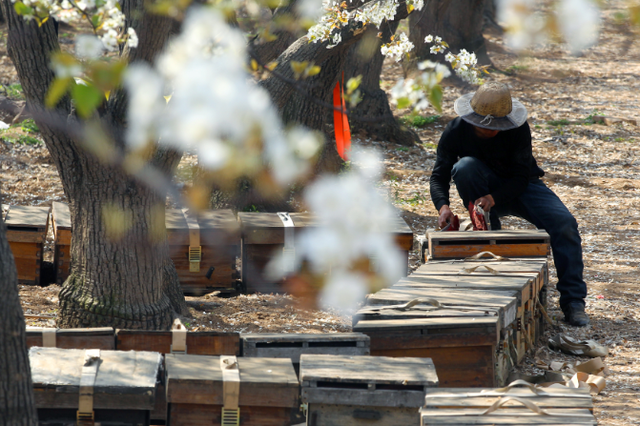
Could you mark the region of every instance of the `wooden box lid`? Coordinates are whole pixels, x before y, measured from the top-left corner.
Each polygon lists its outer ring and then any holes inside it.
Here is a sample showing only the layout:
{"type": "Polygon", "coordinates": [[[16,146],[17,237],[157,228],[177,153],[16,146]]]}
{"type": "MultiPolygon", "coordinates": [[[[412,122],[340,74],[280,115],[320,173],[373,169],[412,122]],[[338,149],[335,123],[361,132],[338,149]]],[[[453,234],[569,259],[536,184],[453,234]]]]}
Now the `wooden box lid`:
{"type": "Polygon", "coordinates": [[[17,206],[9,206],[5,219],[5,223],[7,227],[7,237],[9,242],[27,242],[42,243],[46,236],[49,217],[49,207],[17,206]]]}
{"type": "Polygon", "coordinates": [[[467,275],[471,276],[486,275],[496,276],[491,270],[497,271],[497,276],[505,274],[512,275],[521,275],[529,277],[532,274],[542,274],[547,268],[547,263],[546,259],[541,259],[537,261],[530,259],[517,259],[506,261],[471,261],[455,259],[449,260],[432,260],[420,266],[412,275],[467,275]]]}
{"type": "MultiPolygon", "coordinates": [[[[517,292],[511,291],[478,291],[472,290],[458,291],[433,288],[395,288],[391,287],[368,296],[367,305],[372,306],[404,304],[417,299],[433,299],[439,303],[447,309],[459,307],[477,309],[483,309],[489,311],[497,312],[500,320],[499,325],[502,329],[516,320],[518,307],[517,292]]],[[[415,306],[425,306],[424,302],[415,306]]]]}
{"type": "Polygon", "coordinates": [[[295,363],[299,363],[301,354],[332,354],[355,355],[369,355],[370,337],[361,333],[330,333],[308,334],[284,333],[248,333],[241,335],[243,350],[243,356],[257,356],[281,358],[289,358],[295,363]]]}
{"type": "MultiPolygon", "coordinates": [[[[593,401],[588,389],[573,389],[565,387],[549,388],[535,388],[535,390],[525,387],[508,387],[499,389],[461,388],[448,388],[428,389],[425,400],[425,408],[451,409],[488,408],[496,402],[500,397],[515,397],[530,400],[542,409],[553,408],[581,408],[593,410],[593,401]]],[[[512,401],[506,404],[503,408],[521,408],[522,404],[512,401]]]]}
{"type": "Polygon", "coordinates": [[[438,378],[431,358],[404,358],[373,356],[356,356],[303,354],[301,358],[300,371],[303,401],[310,403],[396,407],[418,407],[423,405],[426,388],[438,387],[438,378]]]}
{"type": "Polygon", "coordinates": [[[70,216],[70,211],[67,203],[53,202],[52,207],[52,220],[54,236],[56,243],[61,244],[70,244],[71,223],[70,216]]]}
{"type": "Polygon", "coordinates": [[[534,295],[534,277],[530,277],[514,275],[503,275],[499,276],[491,275],[477,275],[472,276],[466,275],[440,275],[413,274],[408,277],[403,278],[393,285],[392,288],[425,288],[461,290],[471,289],[481,291],[487,290],[492,291],[512,291],[516,292],[516,296],[521,304],[531,299],[534,295]]]}
{"type": "Polygon", "coordinates": [[[90,349],[115,350],[115,330],[110,327],[67,329],[62,329],[34,327],[26,326],[26,337],[28,347],[37,346],[45,346],[45,344],[52,343],[54,347],[66,349],[90,349]],[[54,333],[53,337],[45,336],[48,333],[54,333]]]}
{"type": "MultiPolygon", "coordinates": [[[[243,240],[245,244],[284,244],[284,225],[277,213],[241,212],[238,215],[242,230],[243,240]]],[[[413,233],[402,217],[396,216],[384,231],[396,235],[396,241],[403,250],[411,250],[413,243],[413,233]]],[[[295,228],[309,228],[318,226],[318,222],[311,213],[289,213],[295,228]]]]}
{"type": "MultiPolygon", "coordinates": [[[[186,339],[186,350],[188,354],[207,355],[235,355],[239,354],[239,347],[240,337],[239,333],[233,332],[200,331],[198,332],[187,332],[186,339]]],[[[116,333],[116,344],[118,350],[141,350],[159,352],[164,354],[171,353],[173,337],[172,331],[145,330],[127,330],[119,329],[116,333]]]]}
{"type": "MultiPolygon", "coordinates": [[[[224,209],[226,210],[215,210],[199,212],[197,216],[198,229],[202,245],[212,246],[219,245],[239,245],[240,241],[240,231],[239,224],[232,210],[224,209]]],[[[189,245],[189,228],[187,220],[182,210],[178,209],[167,209],[165,215],[165,223],[168,235],[169,245],[189,245]]]]}
{"type": "MultiPolygon", "coordinates": [[[[240,380],[239,406],[292,407],[297,406],[299,383],[290,359],[280,358],[245,358],[237,357],[240,380]]],[[[219,357],[208,356],[168,354],[165,356],[167,401],[176,404],[190,404],[223,405],[223,380],[219,357]]]]}
{"type": "Polygon", "coordinates": [[[511,244],[518,243],[544,243],[549,244],[550,240],[549,234],[544,230],[501,230],[497,231],[470,231],[448,232],[427,232],[427,239],[435,243],[444,245],[479,244],[479,241],[495,241],[496,244],[503,243],[507,243],[511,244]]]}
{"type": "MultiPolygon", "coordinates": [[[[149,352],[127,352],[100,350],[100,362],[97,372],[94,389],[94,409],[125,409],[150,410],[154,408],[156,381],[163,357],[159,353],[149,352]]],[[[38,408],[65,408],[78,409],[79,389],[86,350],[32,347],[29,351],[32,378],[34,386],[36,404],[38,408]]]]}
{"type": "Polygon", "coordinates": [[[486,409],[470,409],[466,410],[454,409],[434,409],[420,408],[421,426],[439,425],[472,426],[486,425],[491,426],[499,425],[510,426],[530,426],[537,425],[560,426],[573,425],[594,426],[598,424],[592,413],[586,409],[552,409],[546,410],[548,414],[537,414],[527,408],[511,408],[499,410],[490,414],[483,414],[486,409]]]}

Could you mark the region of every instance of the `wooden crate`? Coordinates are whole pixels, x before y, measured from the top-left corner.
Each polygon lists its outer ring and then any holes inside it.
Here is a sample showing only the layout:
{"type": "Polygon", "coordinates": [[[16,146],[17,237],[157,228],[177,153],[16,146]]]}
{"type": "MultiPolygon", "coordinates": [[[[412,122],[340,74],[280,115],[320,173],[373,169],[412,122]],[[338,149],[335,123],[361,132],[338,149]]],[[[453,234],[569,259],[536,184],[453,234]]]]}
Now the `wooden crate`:
{"type": "Polygon", "coordinates": [[[168,209],[165,218],[171,257],[176,267],[183,291],[188,294],[201,295],[216,290],[231,292],[237,291],[239,274],[236,265],[236,261],[240,254],[240,227],[232,210],[220,210],[200,212],[197,216],[185,211],[176,209],[168,209]],[[197,257],[198,248],[201,252],[199,262],[194,261],[197,257]]]}
{"type": "Polygon", "coordinates": [[[569,425],[596,425],[597,421],[593,415],[593,401],[587,389],[553,388],[515,388],[508,387],[500,389],[480,389],[476,388],[456,389],[428,389],[425,404],[420,413],[422,426],[439,425],[552,425],[558,426],[569,425]]]}
{"type": "Polygon", "coordinates": [[[53,228],[55,249],[54,250],[54,265],[56,276],[56,282],[61,285],[65,281],[69,274],[70,266],[71,228],[70,212],[67,203],[53,202],[52,207],[52,224],[53,228]]]}
{"type": "Polygon", "coordinates": [[[236,401],[239,407],[239,425],[274,426],[289,425],[292,408],[296,408],[299,391],[299,383],[290,360],[281,358],[233,358],[228,366],[237,366],[237,370],[229,368],[223,373],[220,357],[168,354],[165,358],[166,393],[168,404],[168,425],[173,426],[196,426],[221,424],[222,409],[226,401],[229,407],[233,407],[234,395],[238,395],[236,401]],[[234,389],[233,383],[239,383],[239,390],[234,389]],[[234,371],[238,382],[233,380],[234,371]]]}
{"type": "Polygon", "coordinates": [[[334,333],[312,334],[254,333],[241,334],[242,348],[242,356],[250,357],[290,358],[297,372],[299,366],[301,354],[360,355],[369,355],[369,337],[361,333],[334,333]]]}
{"type": "Polygon", "coordinates": [[[36,285],[40,285],[40,269],[43,258],[43,246],[47,234],[49,223],[49,207],[15,206],[9,206],[5,218],[5,223],[7,230],[7,236],[14,258],[17,270],[18,278],[18,282],[22,284],[36,285]]]}
{"type": "Polygon", "coordinates": [[[516,257],[547,257],[550,253],[550,236],[543,230],[502,230],[498,231],[464,231],[442,232],[427,232],[428,247],[427,256],[428,260],[435,259],[455,259],[466,258],[487,251],[499,256],[516,257]]]}
{"type": "Polygon", "coordinates": [[[430,275],[424,272],[430,269],[430,264],[424,264],[413,274],[392,286],[393,289],[411,289],[409,288],[452,290],[501,291],[514,291],[518,301],[516,327],[516,345],[518,353],[518,361],[522,360],[526,352],[533,349],[536,336],[537,323],[535,319],[537,311],[534,277],[515,275],[490,276],[480,275],[475,276],[467,275],[430,275]]]}
{"type": "MultiPolygon", "coordinates": [[[[274,282],[266,276],[265,269],[270,260],[284,249],[295,251],[295,234],[303,229],[317,226],[317,222],[310,213],[288,213],[293,225],[285,228],[284,221],[277,213],[266,213],[244,212],[237,215],[242,229],[242,278],[243,284],[247,292],[261,292],[265,293],[282,291],[280,282],[274,282]]],[[[413,233],[411,229],[401,217],[397,216],[389,226],[387,231],[393,234],[397,245],[404,254],[408,272],[408,255],[413,246],[413,233]]]]}
{"type": "Polygon", "coordinates": [[[39,346],[44,347],[53,347],[67,349],[90,349],[115,350],[115,331],[112,327],[68,329],[64,329],[33,327],[26,327],[26,335],[27,347],[39,346]]]}
{"type": "Polygon", "coordinates": [[[301,358],[300,371],[302,390],[302,400],[308,404],[307,424],[311,426],[358,425],[419,425],[419,407],[423,405],[426,390],[438,386],[438,377],[433,363],[427,358],[400,358],[334,355],[319,355],[303,354],[301,358]]]}
{"type": "Polygon", "coordinates": [[[498,365],[497,353],[500,347],[500,339],[499,318],[495,317],[454,317],[450,318],[426,318],[397,320],[359,321],[352,330],[368,334],[371,340],[371,354],[375,356],[410,357],[431,358],[437,370],[440,383],[448,387],[473,387],[477,386],[492,387],[500,385],[499,380],[503,380],[506,374],[498,365]]]}
{"type": "Polygon", "coordinates": [[[534,343],[538,341],[544,333],[545,322],[540,311],[538,301],[546,310],[547,290],[549,275],[548,262],[546,258],[519,258],[499,261],[490,259],[473,261],[456,259],[448,260],[433,260],[424,265],[414,272],[411,276],[416,278],[424,276],[481,276],[486,277],[505,276],[517,276],[533,279],[532,296],[526,316],[525,321],[531,330],[531,335],[534,343]]]}
{"type": "Polygon", "coordinates": [[[145,426],[149,424],[149,413],[155,402],[156,383],[162,359],[161,354],[150,352],[132,352],[67,349],[32,347],[29,351],[35,403],[38,410],[39,425],[75,426],[80,409],[88,416],[93,414],[96,422],[104,426],[145,426]],[[98,353],[99,359],[85,366],[87,357],[98,353]],[[83,398],[81,405],[80,389],[83,389],[83,394],[90,393],[93,397],[83,398]]]}
{"type": "MultiPolygon", "coordinates": [[[[240,351],[240,334],[233,332],[225,332],[203,331],[201,332],[190,332],[186,333],[186,348],[185,353],[199,355],[239,355],[240,351]]],[[[121,330],[116,331],[116,348],[119,350],[128,351],[132,350],[139,351],[151,351],[158,352],[165,354],[171,353],[174,341],[177,337],[175,332],[169,331],[133,330],[121,330]]]]}

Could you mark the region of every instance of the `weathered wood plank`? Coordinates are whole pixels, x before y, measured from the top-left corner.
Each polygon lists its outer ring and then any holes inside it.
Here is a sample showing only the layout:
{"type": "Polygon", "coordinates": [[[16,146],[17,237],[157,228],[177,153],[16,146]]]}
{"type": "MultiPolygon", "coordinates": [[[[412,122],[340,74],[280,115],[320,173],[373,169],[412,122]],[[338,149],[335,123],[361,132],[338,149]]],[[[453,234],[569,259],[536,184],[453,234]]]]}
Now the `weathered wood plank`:
{"type": "MultiPolygon", "coordinates": [[[[90,349],[115,350],[115,330],[110,327],[103,327],[101,328],[73,329],[49,329],[55,330],[56,336],[56,347],[64,349],[90,349]]],[[[39,327],[26,327],[26,335],[27,347],[39,346],[43,346],[43,328],[39,327]]]]}
{"type": "MultiPolygon", "coordinates": [[[[205,355],[239,355],[240,351],[240,337],[239,333],[231,333],[207,331],[203,332],[188,332],[186,342],[188,354],[205,355]]],[[[171,353],[172,332],[168,331],[136,330],[117,330],[116,335],[116,346],[118,350],[128,351],[135,350],[142,350],[158,352],[165,354],[171,353]]]]}
{"type": "MultiPolygon", "coordinates": [[[[94,388],[94,408],[99,409],[126,409],[149,410],[154,407],[156,382],[162,359],[160,354],[152,352],[126,352],[105,350],[100,352],[100,362],[94,388]]],[[[78,408],[79,389],[85,355],[85,350],[32,347],[29,352],[35,399],[38,408],[78,408]]]]}
{"type": "Polygon", "coordinates": [[[388,425],[419,426],[420,422],[420,418],[418,408],[414,407],[406,407],[362,406],[354,404],[344,405],[315,403],[309,405],[308,412],[308,420],[307,424],[310,426],[353,426],[388,425]]]}
{"type": "MultiPolygon", "coordinates": [[[[298,401],[299,387],[298,380],[290,360],[275,358],[238,358],[238,364],[240,376],[240,405],[250,406],[277,407],[294,407],[298,401]]],[[[166,354],[165,359],[167,395],[167,401],[172,404],[195,404],[222,405],[223,399],[222,391],[223,387],[222,375],[218,357],[189,355],[166,354]]]]}
{"type": "Polygon", "coordinates": [[[552,415],[539,415],[526,408],[500,410],[490,414],[482,415],[483,409],[468,409],[463,410],[455,409],[420,409],[422,426],[439,425],[455,425],[459,426],[474,425],[502,425],[517,426],[540,425],[556,426],[571,425],[596,425],[597,421],[588,409],[576,409],[548,410],[552,415]]]}
{"type": "MultiPolygon", "coordinates": [[[[171,426],[205,426],[220,425],[221,421],[222,405],[216,405],[178,403],[171,403],[168,407],[168,413],[169,421],[171,426]]],[[[240,426],[284,426],[290,424],[290,419],[291,407],[286,407],[250,406],[240,404],[240,426]]]]}
{"type": "Polygon", "coordinates": [[[242,348],[242,355],[248,357],[290,358],[294,364],[299,363],[301,354],[329,354],[354,355],[369,355],[369,337],[361,333],[331,333],[313,334],[257,333],[255,334],[241,334],[242,348]]]}

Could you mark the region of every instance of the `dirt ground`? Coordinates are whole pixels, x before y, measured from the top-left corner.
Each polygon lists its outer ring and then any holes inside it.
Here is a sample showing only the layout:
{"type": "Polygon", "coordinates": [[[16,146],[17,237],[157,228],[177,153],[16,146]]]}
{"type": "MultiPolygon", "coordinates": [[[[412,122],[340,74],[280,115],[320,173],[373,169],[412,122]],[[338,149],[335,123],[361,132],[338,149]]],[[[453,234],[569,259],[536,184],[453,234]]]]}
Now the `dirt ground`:
{"type": "MultiPolygon", "coordinates": [[[[566,326],[557,305],[558,293],[552,290],[548,310],[564,331],[580,339],[593,339],[609,348],[610,353],[605,362],[611,371],[605,390],[594,398],[597,418],[601,425],[639,425],[640,420],[640,302],[637,298],[640,255],[640,212],[638,202],[640,167],[638,131],[640,84],[640,48],[635,32],[615,19],[615,14],[624,11],[624,0],[604,2],[603,26],[598,44],[580,56],[570,56],[564,45],[547,45],[518,56],[505,47],[499,35],[486,35],[490,57],[496,68],[488,78],[506,83],[529,110],[529,122],[533,131],[534,155],[546,173],[545,181],[560,197],[577,218],[583,240],[585,279],[588,285],[587,311],[592,325],[581,329],[566,326]],[[599,125],[600,116],[609,118],[599,125]]],[[[338,332],[350,330],[350,319],[334,313],[301,309],[292,297],[284,295],[244,295],[228,299],[209,295],[187,299],[193,315],[188,327],[192,330],[306,332],[338,332]]],[[[409,148],[369,139],[365,136],[356,137],[354,143],[376,147],[383,152],[387,169],[384,185],[388,190],[390,199],[399,209],[417,236],[436,227],[436,212],[430,200],[428,180],[435,158],[435,146],[446,123],[454,117],[453,100],[470,89],[446,86],[441,117],[418,131],[423,144],[409,148]]],[[[46,205],[64,198],[55,170],[43,145],[11,144],[4,137],[0,147],[0,180],[5,204],[46,205]]],[[[58,285],[43,288],[20,286],[25,313],[53,315],[57,308],[58,285]]],[[[518,367],[522,372],[541,373],[535,366],[536,360],[565,360],[574,363],[587,359],[563,355],[550,350],[543,344],[518,367]]],[[[3,41],[0,45],[0,83],[6,85],[17,82],[3,41]]],[[[401,66],[389,64],[383,76],[383,86],[388,89],[402,72],[401,66]]],[[[502,224],[507,228],[529,228],[529,224],[517,219],[505,219],[502,224]]],[[[43,325],[52,322],[46,319],[28,319],[28,325],[43,325]]],[[[410,259],[412,269],[420,265],[416,249],[410,259]]],[[[466,216],[460,202],[453,205],[454,213],[466,216]]],[[[452,200],[459,199],[452,188],[452,200]]]]}

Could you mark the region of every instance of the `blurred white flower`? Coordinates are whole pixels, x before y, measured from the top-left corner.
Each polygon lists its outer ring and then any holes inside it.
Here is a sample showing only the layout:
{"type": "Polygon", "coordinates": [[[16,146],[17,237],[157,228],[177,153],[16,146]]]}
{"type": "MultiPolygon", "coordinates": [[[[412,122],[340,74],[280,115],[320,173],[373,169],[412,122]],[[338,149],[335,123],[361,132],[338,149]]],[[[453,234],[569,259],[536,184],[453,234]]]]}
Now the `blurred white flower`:
{"type": "Polygon", "coordinates": [[[323,0],[298,0],[295,4],[296,11],[300,18],[305,19],[316,21],[322,16],[324,12],[323,7],[323,0]]]}
{"type": "Polygon", "coordinates": [[[505,40],[508,46],[518,51],[531,47],[533,45],[543,43],[547,41],[547,36],[545,28],[546,24],[546,20],[540,13],[535,11],[536,5],[535,0],[498,0],[498,21],[506,28],[505,40]]]}
{"type": "Polygon", "coordinates": [[[599,34],[600,20],[600,11],[596,4],[591,0],[562,0],[557,6],[556,13],[559,26],[564,38],[569,45],[572,54],[576,54],[591,46],[597,42],[599,34]]]}
{"type": "Polygon", "coordinates": [[[85,59],[95,59],[101,56],[104,49],[102,41],[95,36],[91,35],[78,35],[76,39],[75,46],[76,55],[80,58],[85,59]]]}
{"type": "Polygon", "coordinates": [[[334,274],[326,285],[322,288],[319,299],[320,307],[326,310],[331,309],[335,309],[344,314],[353,314],[360,303],[362,303],[369,292],[369,288],[366,276],[362,274],[339,271],[334,274]]]}
{"type": "Polygon", "coordinates": [[[127,44],[128,44],[130,48],[134,48],[138,47],[139,40],[137,35],[134,29],[130,27],[127,31],[128,38],[127,40],[127,44]]]}

